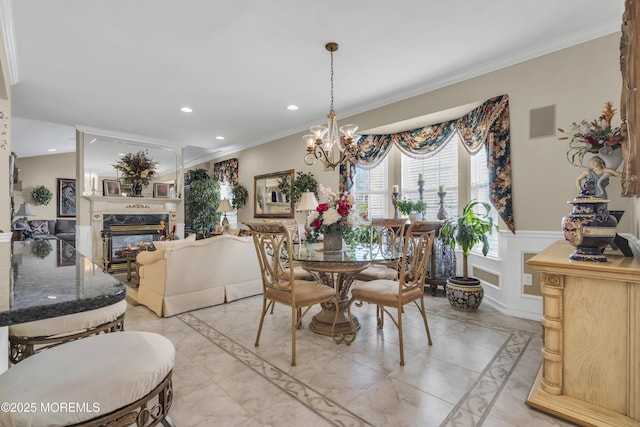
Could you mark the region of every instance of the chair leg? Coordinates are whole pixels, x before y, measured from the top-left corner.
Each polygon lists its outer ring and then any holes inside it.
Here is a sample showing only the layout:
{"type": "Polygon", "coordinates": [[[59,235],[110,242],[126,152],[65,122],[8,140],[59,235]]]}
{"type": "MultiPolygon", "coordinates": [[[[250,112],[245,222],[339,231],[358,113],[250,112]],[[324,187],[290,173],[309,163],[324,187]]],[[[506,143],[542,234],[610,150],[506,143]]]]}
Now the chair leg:
{"type": "Polygon", "coordinates": [[[404,359],[403,336],[403,325],[402,320],[403,316],[402,311],[403,306],[399,306],[398,309],[398,313],[397,324],[399,336],[400,358],[400,366],[405,366],[404,359]]]}
{"type": "Polygon", "coordinates": [[[291,354],[292,352],[291,366],[296,366],[296,332],[298,324],[298,320],[297,316],[298,312],[298,309],[292,306],[292,323],[291,327],[292,333],[292,349],[291,354]]]}
{"type": "Polygon", "coordinates": [[[380,305],[376,305],[376,313],[377,323],[378,329],[383,329],[384,323],[384,311],[380,305]]]}
{"type": "MultiPolygon", "coordinates": [[[[263,297],[263,303],[260,321],[255,343],[256,348],[259,344],[259,341],[263,324],[264,319],[266,314],[269,309],[269,307],[267,304],[267,299],[263,297]]],[[[269,301],[269,305],[275,305],[274,301],[269,301]]]]}
{"type": "Polygon", "coordinates": [[[425,306],[424,302],[424,298],[421,298],[421,304],[420,311],[423,318],[424,324],[428,339],[428,345],[432,345],[432,341],[429,328],[427,319],[425,306]]]}

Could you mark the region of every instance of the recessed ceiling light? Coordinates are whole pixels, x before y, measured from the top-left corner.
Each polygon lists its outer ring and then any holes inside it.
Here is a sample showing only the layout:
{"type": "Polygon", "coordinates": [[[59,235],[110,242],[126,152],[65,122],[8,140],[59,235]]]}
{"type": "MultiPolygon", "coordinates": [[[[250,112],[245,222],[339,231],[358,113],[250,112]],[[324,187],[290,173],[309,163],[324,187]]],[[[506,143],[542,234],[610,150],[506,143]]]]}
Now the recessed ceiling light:
{"type": "Polygon", "coordinates": [[[125,156],[125,153],[118,153],[119,156],[125,156]]]}
{"type": "Polygon", "coordinates": [[[216,136],[216,139],[219,140],[223,140],[225,139],[224,136],[216,136]]]}
{"type": "Polygon", "coordinates": [[[54,152],[58,149],[53,148],[51,149],[46,150],[49,152],[54,152]]]}
{"type": "Polygon", "coordinates": [[[180,108],[180,111],[187,113],[191,113],[193,111],[192,108],[185,106],[180,108]]]}
{"type": "Polygon", "coordinates": [[[288,110],[293,111],[297,110],[299,107],[296,105],[291,104],[286,107],[288,110]]]}

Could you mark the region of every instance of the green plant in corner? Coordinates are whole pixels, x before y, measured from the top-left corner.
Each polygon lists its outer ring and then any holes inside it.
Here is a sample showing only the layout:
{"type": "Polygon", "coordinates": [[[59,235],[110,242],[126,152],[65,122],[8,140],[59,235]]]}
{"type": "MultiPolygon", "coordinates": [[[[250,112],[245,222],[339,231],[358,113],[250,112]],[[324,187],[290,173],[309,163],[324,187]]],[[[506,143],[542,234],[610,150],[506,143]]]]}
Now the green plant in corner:
{"type": "Polygon", "coordinates": [[[219,220],[220,213],[216,212],[219,205],[219,186],[217,182],[210,178],[191,181],[189,197],[185,201],[185,215],[192,219],[192,229],[196,231],[197,235],[204,237],[216,224],[219,220]]]}
{"type": "Polygon", "coordinates": [[[313,174],[311,173],[306,173],[298,171],[297,176],[293,181],[291,185],[291,200],[293,201],[294,205],[298,203],[303,192],[313,192],[318,199],[318,184],[313,174]]]}
{"type": "Polygon", "coordinates": [[[202,168],[195,169],[189,170],[185,172],[184,181],[185,185],[190,185],[192,182],[197,181],[205,180],[210,178],[208,173],[206,169],[202,168]]]}
{"type": "Polygon", "coordinates": [[[248,192],[246,188],[241,183],[236,183],[233,187],[231,191],[232,195],[232,199],[231,203],[233,208],[236,209],[242,208],[245,204],[248,198],[248,192]]]}
{"type": "Polygon", "coordinates": [[[441,232],[445,244],[455,249],[456,245],[462,250],[463,258],[463,280],[469,280],[467,261],[472,248],[478,243],[482,243],[482,252],[485,257],[489,250],[489,246],[488,235],[497,227],[494,223],[493,219],[490,215],[490,207],[489,203],[472,200],[465,205],[460,216],[447,219],[442,227],[441,232]],[[475,206],[482,206],[486,212],[482,214],[475,211],[475,206]]]}
{"type": "Polygon", "coordinates": [[[36,187],[32,190],[31,195],[32,199],[39,205],[48,205],[53,195],[51,191],[44,186],[41,185],[36,187]]]}

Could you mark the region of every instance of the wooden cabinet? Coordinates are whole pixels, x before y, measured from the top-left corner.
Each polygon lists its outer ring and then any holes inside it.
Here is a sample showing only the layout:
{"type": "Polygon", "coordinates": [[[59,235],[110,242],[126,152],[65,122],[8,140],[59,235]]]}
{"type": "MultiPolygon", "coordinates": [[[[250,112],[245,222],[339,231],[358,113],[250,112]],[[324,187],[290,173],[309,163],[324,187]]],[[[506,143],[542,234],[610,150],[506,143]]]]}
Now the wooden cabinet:
{"type": "Polygon", "coordinates": [[[603,263],[569,260],[568,256],[575,249],[565,241],[555,243],[527,262],[542,273],[543,314],[542,323],[544,334],[542,353],[542,365],[526,403],[535,408],[582,425],[595,426],[640,426],[640,261],[615,254],[606,254],[609,262],[603,263]]]}

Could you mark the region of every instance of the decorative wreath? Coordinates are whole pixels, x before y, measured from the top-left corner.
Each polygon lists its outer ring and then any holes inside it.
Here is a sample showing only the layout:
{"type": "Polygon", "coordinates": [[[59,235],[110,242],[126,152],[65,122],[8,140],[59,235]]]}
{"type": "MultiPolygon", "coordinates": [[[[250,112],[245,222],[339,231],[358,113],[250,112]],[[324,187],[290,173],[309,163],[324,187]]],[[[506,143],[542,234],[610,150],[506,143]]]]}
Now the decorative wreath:
{"type": "Polygon", "coordinates": [[[36,187],[32,190],[31,195],[33,199],[37,204],[42,205],[48,205],[53,195],[51,191],[44,186],[42,185],[36,187]]]}

